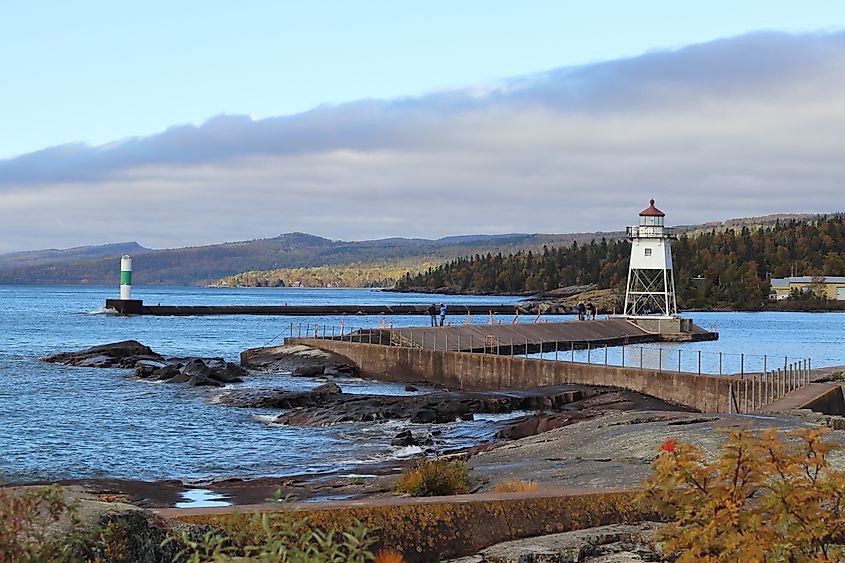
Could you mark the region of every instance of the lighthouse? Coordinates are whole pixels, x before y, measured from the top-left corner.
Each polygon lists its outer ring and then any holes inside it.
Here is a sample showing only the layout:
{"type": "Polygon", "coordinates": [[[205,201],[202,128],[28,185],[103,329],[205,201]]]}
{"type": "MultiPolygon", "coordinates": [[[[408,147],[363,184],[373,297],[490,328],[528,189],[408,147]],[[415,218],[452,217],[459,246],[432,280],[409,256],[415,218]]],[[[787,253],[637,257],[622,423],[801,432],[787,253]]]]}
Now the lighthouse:
{"type": "Polygon", "coordinates": [[[639,214],[639,225],[627,227],[627,236],[631,243],[631,254],[625,300],[624,315],[628,317],[640,317],[650,315],[666,318],[677,315],[671,248],[671,241],[674,237],[673,229],[665,227],[665,214],[654,206],[655,201],[651,198],[649,207],[639,214]]]}

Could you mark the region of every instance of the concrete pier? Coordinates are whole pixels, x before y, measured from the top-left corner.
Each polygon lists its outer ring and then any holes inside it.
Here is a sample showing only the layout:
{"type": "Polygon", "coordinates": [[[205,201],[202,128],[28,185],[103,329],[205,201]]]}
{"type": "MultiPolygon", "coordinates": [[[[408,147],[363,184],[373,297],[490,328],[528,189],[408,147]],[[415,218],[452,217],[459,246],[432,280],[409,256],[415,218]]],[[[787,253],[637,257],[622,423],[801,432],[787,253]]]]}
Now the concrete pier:
{"type": "Polygon", "coordinates": [[[402,383],[425,383],[445,386],[451,389],[488,391],[502,389],[522,389],[554,385],[582,385],[621,388],[644,394],[698,411],[722,413],[731,412],[729,389],[734,378],[669,371],[524,358],[491,354],[442,351],[314,338],[286,338],[286,344],[303,344],[345,357],[357,366],[364,377],[402,383]]]}

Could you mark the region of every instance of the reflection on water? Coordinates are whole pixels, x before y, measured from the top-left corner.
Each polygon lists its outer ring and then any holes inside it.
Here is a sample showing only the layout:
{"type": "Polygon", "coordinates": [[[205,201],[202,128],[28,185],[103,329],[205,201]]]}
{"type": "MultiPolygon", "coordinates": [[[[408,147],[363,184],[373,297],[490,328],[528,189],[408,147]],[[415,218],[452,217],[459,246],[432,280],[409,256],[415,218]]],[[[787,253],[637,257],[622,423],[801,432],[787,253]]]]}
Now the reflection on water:
{"type": "Polygon", "coordinates": [[[193,508],[230,506],[232,503],[228,501],[226,496],[210,490],[204,489],[188,489],[180,494],[186,500],[175,503],[175,508],[193,508]]]}

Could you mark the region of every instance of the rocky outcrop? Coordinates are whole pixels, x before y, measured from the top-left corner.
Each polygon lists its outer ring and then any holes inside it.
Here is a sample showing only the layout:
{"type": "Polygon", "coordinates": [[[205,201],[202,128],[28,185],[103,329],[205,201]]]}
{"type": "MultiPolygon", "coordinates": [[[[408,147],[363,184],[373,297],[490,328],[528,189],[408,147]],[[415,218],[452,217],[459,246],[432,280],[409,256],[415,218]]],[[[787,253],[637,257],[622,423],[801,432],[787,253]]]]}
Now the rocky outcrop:
{"type": "Polygon", "coordinates": [[[290,373],[294,376],[313,377],[322,375],[337,376],[353,376],[357,374],[357,367],[348,359],[337,354],[302,345],[277,346],[249,349],[241,353],[241,365],[252,370],[266,372],[283,372],[290,373]]]}
{"type": "Polygon", "coordinates": [[[344,422],[386,421],[399,419],[417,423],[446,423],[458,420],[472,420],[475,414],[488,413],[506,413],[525,410],[560,410],[566,405],[582,399],[594,392],[570,387],[549,387],[523,391],[482,393],[472,392],[442,392],[409,396],[344,394],[334,383],[303,392],[276,390],[237,390],[224,394],[219,401],[224,404],[237,407],[284,409],[289,411],[279,415],[274,421],[280,424],[299,426],[323,426],[344,422]]]}
{"type": "Polygon", "coordinates": [[[42,357],[41,361],[81,367],[134,369],[137,378],[172,383],[185,383],[195,386],[222,386],[228,384],[242,382],[244,376],[248,375],[247,370],[236,364],[226,361],[222,358],[165,358],[148,347],[134,340],[101,345],[78,352],[68,352],[42,357]]]}
{"type": "Polygon", "coordinates": [[[120,342],[95,346],[79,352],[66,352],[40,357],[42,361],[64,365],[101,368],[133,368],[137,363],[143,361],[160,362],[165,359],[148,347],[134,340],[128,340],[120,342]]]}

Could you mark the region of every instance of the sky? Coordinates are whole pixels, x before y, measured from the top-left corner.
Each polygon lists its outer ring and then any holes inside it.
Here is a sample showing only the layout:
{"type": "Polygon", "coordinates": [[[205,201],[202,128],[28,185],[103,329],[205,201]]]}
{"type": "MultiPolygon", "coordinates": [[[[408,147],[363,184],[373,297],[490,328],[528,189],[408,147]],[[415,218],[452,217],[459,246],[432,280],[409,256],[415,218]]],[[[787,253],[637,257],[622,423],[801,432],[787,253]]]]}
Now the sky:
{"type": "Polygon", "coordinates": [[[298,230],[344,240],[398,236],[439,237],[453,234],[617,230],[630,223],[653,195],[674,225],[778,212],[838,212],[845,161],[840,137],[845,125],[845,5],[839,2],[656,2],[575,2],[331,2],[34,2],[0,4],[0,124],[0,252],[129,241],[159,248],[249,239],[298,230]]]}

